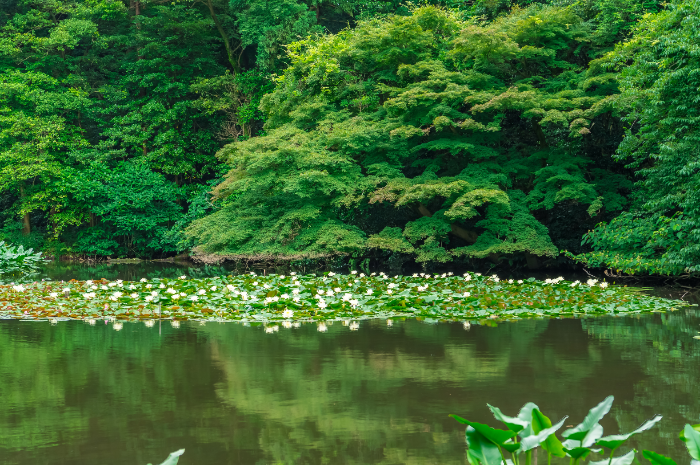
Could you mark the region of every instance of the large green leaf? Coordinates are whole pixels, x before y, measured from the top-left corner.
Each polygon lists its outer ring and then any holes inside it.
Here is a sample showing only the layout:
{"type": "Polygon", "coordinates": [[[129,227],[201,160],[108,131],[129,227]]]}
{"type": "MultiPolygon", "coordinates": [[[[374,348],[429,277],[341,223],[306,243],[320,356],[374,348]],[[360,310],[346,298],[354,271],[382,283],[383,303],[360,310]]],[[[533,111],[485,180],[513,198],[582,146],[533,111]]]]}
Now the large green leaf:
{"type": "Polygon", "coordinates": [[[692,425],[686,423],[683,433],[683,440],[684,440],[689,453],[694,460],[700,460],[700,432],[694,429],[692,425]]]}
{"type": "Polygon", "coordinates": [[[675,461],[669,458],[655,452],[647,450],[643,450],[643,457],[647,459],[654,465],[677,465],[675,461]]]}
{"type": "Polygon", "coordinates": [[[181,449],[179,450],[171,453],[165,461],[160,464],[161,465],[177,465],[178,463],[179,458],[185,451],[185,449],[181,449]]]}
{"type": "Polygon", "coordinates": [[[584,421],[575,427],[567,430],[562,433],[563,438],[582,441],[588,433],[609,411],[612,405],[614,398],[613,396],[609,396],[596,406],[591,409],[585,418],[584,421]]]}
{"type": "Polygon", "coordinates": [[[633,450],[622,456],[612,458],[612,460],[608,459],[603,460],[599,461],[592,461],[587,465],[631,465],[634,461],[636,450],[633,450]]]}
{"type": "Polygon", "coordinates": [[[662,416],[658,415],[652,419],[647,421],[637,429],[629,433],[625,434],[611,435],[601,438],[597,442],[598,445],[614,450],[616,449],[634,435],[650,429],[655,424],[662,419],[662,416]]]}
{"type": "Polygon", "coordinates": [[[573,458],[584,458],[592,452],[598,452],[600,449],[591,449],[591,447],[603,434],[603,428],[600,424],[596,424],[586,435],[582,440],[578,440],[568,439],[563,442],[563,449],[566,451],[567,455],[573,458]]]}
{"type": "Polygon", "coordinates": [[[482,434],[489,440],[499,445],[503,445],[507,440],[515,436],[515,432],[507,430],[501,430],[493,428],[487,425],[475,422],[471,422],[459,416],[453,414],[449,415],[459,422],[470,426],[482,434]]]}
{"type": "Polygon", "coordinates": [[[533,428],[538,430],[537,433],[522,439],[520,445],[523,452],[530,450],[542,444],[544,449],[556,456],[564,457],[565,455],[561,442],[555,437],[554,433],[560,429],[565,421],[569,417],[564,417],[556,425],[552,426],[548,418],[541,414],[538,408],[533,411],[533,428]],[[548,420],[545,422],[538,418],[534,416],[538,414],[548,420]],[[539,427],[549,422],[549,427],[543,428],[539,427]]]}
{"type": "Polygon", "coordinates": [[[468,447],[467,453],[470,463],[474,464],[478,462],[482,465],[502,465],[502,457],[497,445],[488,439],[473,427],[471,426],[467,426],[465,434],[468,447]]]}
{"type": "MultiPolygon", "coordinates": [[[[691,425],[693,429],[699,432],[700,432],[700,424],[695,424],[697,425],[691,425]]],[[[684,442],[685,440],[685,435],[684,430],[682,430],[679,435],[680,439],[682,439],[684,442]]]]}
{"type": "MultiPolygon", "coordinates": [[[[489,404],[487,404],[489,408],[492,412],[495,418],[503,423],[512,431],[517,433],[528,427],[530,424],[530,419],[525,420],[518,417],[511,417],[506,415],[502,413],[500,409],[489,404]]],[[[525,405],[521,411],[525,409],[525,405]]]]}

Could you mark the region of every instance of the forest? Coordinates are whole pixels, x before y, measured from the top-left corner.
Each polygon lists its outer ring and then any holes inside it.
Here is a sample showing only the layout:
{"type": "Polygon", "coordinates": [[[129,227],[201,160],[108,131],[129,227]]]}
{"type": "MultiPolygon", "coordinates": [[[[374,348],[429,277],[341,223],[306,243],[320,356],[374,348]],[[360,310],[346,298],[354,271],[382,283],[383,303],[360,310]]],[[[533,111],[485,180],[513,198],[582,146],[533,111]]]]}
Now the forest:
{"type": "Polygon", "coordinates": [[[700,0],[516,0],[430,0],[419,2],[381,0],[0,0],[0,239],[57,256],[162,258],[184,253],[224,259],[339,264],[367,262],[428,267],[483,264],[528,268],[583,266],[629,275],[700,275],[700,0]]]}

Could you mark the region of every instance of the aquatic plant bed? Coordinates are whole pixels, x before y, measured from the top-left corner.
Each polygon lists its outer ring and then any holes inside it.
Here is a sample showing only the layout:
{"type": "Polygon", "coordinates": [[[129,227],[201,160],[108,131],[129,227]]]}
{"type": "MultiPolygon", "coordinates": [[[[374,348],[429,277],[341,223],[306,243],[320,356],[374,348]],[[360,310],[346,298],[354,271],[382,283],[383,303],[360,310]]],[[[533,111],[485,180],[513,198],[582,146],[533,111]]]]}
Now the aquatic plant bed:
{"type": "Polygon", "coordinates": [[[26,319],[66,318],[77,319],[93,319],[102,318],[132,320],[144,319],[269,321],[282,320],[336,320],[401,317],[419,317],[443,320],[515,319],[519,318],[573,316],[669,311],[684,306],[684,302],[647,296],[639,289],[612,285],[594,280],[570,282],[560,278],[549,280],[501,280],[496,276],[483,276],[477,273],[403,276],[369,275],[354,272],[346,275],[327,273],[320,275],[272,275],[262,276],[254,274],[198,279],[142,279],[136,282],[97,280],[61,282],[48,281],[0,286],[0,317],[26,319]]]}

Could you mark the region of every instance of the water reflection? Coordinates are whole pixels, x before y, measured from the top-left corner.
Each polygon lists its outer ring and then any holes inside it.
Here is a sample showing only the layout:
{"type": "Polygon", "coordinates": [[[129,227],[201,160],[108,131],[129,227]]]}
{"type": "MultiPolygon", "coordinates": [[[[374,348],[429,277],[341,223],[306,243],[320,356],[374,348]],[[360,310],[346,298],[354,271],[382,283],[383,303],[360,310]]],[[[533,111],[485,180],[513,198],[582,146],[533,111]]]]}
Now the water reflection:
{"type": "Polygon", "coordinates": [[[676,438],[683,423],[700,421],[700,341],[692,338],[698,334],[700,319],[695,308],[676,313],[575,320],[530,320],[486,326],[466,322],[428,324],[411,320],[373,320],[315,323],[283,322],[265,325],[154,321],[139,323],[58,321],[55,327],[45,322],[0,321],[0,456],[3,464],[74,463],[146,464],[160,459],[175,449],[186,448],[181,464],[301,463],[365,464],[428,463],[465,463],[463,429],[446,415],[452,412],[495,425],[485,403],[497,404],[506,414],[514,414],[525,401],[536,401],[552,419],[569,413],[572,424],[581,420],[588,409],[611,393],[617,401],[603,424],[607,433],[628,432],[656,413],[664,415],[661,425],[632,443],[688,462],[676,438]]]}

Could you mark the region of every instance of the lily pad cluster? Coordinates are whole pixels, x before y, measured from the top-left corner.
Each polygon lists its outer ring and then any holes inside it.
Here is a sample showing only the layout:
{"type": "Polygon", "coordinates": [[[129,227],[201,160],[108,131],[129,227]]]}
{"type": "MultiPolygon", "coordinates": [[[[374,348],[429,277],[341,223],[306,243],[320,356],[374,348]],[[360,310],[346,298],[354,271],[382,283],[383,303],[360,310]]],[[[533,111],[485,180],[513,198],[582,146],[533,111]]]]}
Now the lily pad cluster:
{"type": "Polygon", "coordinates": [[[185,276],[175,279],[142,279],[137,282],[97,280],[60,282],[47,281],[0,286],[0,316],[7,318],[65,318],[80,319],[103,318],[132,320],[160,318],[166,319],[227,320],[252,321],[337,320],[400,317],[418,317],[442,320],[461,320],[506,319],[668,311],[676,309],[686,303],[644,295],[640,289],[617,286],[591,279],[586,282],[570,282],[561,278],[539,281],[532,278],[524,280],[501,280],[497,275],[483,276],[477,273],[453,274],[415,274],[411,276],[389,276],[383,273],[367,275],[355,272],[345,275],[330,273],[321,274],[259,275],[252,273],[241,275],[189,279],[185,276]]]}

